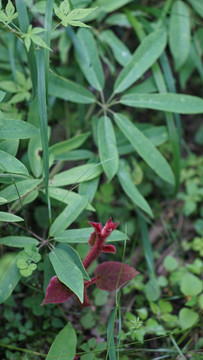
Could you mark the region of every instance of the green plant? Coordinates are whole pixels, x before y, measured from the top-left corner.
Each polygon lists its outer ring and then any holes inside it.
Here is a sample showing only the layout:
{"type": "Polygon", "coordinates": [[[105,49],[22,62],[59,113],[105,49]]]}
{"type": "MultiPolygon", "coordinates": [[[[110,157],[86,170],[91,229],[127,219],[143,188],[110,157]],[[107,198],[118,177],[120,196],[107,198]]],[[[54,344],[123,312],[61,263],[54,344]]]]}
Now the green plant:
{"type": "MultiPolygon", "coordinates": [[[[143,309],[141,302],[150,301],[152,313],[161,308],[160,297],[167,281],[166,277],[157,277],[153,251],[149,238],[148,225],[160,215],[162,210],[161,203],[177,197],[184,201],[184,214],[201,217],[202,183],[202,157],[188,160],[181,177],[181,154],[184,132],[184,114],[198,121],[203,109],[203,100],[197,96],[203,76],[202,60],[202,31],[201,27],[202,5],[199,0],[177,1],[168,0],[152,6],[130,0],[82,0],[54,1],[10,0],[0,4],[0,200],[1,207],[0,218],[2,255],[0,269],[0,304],[7,302],[16,287],[23,283],[45,292],[51,278],[59,274],[82,302],[84,295],[84,279],[90,281],[82,263],[76,244],[85,244],[91,233],[87,225],[89,219],[98,216],[98,220],[104,222],[113,214],[115,219],[120,221],[121,231],[114,231],[110,241],[124,241],[130,235],[133,241],[128,255],[133,256],[137,239],[141,239],[142,250],[145,260],[139,271],[148,275],[148,281],[137,280],[137,289],[143,290],[137,308],[143,309]],[[180,182],[184,182],[186,193],[179,192],[180,182]],[[128,223],[128,236],[125,230],[125,223],[128,223]],[[60,262],[60,272],[55,262],[60,262]],[[198,164],[198,172],[194,169],[198,164]]],[[[181,315],[182,329],[191,329],[183,323],[189,312],[192,319],[197,319],[197,304],[202,303],[200,292],[195,295],[185,293],[185,287],[178,282],[173,286],[174,278],[182,273],[175,260],[169,258],[164,262],[165,270],[170,272],[169,288],[174,291],[178,288],[178,296],[190,296],[198,298],[189,309],[184,303],[176,315],[158,310],[159,318],[142,319],[140,312],[133,321],[138,321],[138,315],[151,334],[155,327],[157,335],[178,325],[173,316],[181,315]]],[[[202,264],[199,258],[183,267],[188,274],[199,280],[202,264]]],[[[73,342],[70,358],[75,356],[76,332],[69,323],[58,335],[63,342],[69,332],[73,342]]],[[[188,243],[191,249],[202,254],[201,232],[197,238],[188,243]]],[[[108,328],[108,345],[112,340],[111,332],[117,315],[113,311],[108,328]]],[[[140,331],[139,340],[144,338],[143,327],[135,330],[140,331]]],[[[119,257],[123,251],[118,243],[117,252],[119,257]]],[[[123,290],[124,295],[132,289],[131,285],[123,290]]],[[[197,144],[201,144],[201,136],[196,136],[197,144]]],[[[56,350],[52,347],[48,360],[56,350]]],[[[40,312],[38,304],[34,312],[40,312]]],[[[25,290],[24,301],[28,297],[25,290]]],[[[130,327],[128,319],[125,326],[130,327]]]]}

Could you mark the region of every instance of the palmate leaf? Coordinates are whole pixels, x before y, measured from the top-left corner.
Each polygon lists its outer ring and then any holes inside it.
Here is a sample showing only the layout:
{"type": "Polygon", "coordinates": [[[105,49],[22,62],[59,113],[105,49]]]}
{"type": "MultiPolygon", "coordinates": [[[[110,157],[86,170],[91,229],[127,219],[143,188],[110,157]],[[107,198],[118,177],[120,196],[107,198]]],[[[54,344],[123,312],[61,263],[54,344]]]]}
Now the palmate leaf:
{"type": "Polygon", "coordinates": [[[107,261],[109,262],[104,262],[97,266],[95,270],[94,271],[96,277],[98,277],[97,282],[96,280],[96,285],[99,289],[109,291],[116,290],[117,288],[125,286],[128,282],[138,275],[139,273],[136,269],[126,264],[124,264],[119,262],[111,261],[107,261]]]}
{"type": "Polygon", "coordinates": [[[18,16],[17,12],[15,12],[15,7],[13,5],[11,0],[8,0],[8,2],[5,9],[5,14],[3,10],[0,10],[0,23],[1,21],[9,24],[11,22],[18,16]]]}
{"type": "Polygon", "coordinates": [[[62,2],[59,7],[55,6],[54,9],[56,16],[61,20],[61,24],[65,27],[67,27],[69,24],[75,26],[85,27],[89,27],[89,26],[79,21],[80,20],[85,18],[95,10],[98,7],[86,9],[80,8],[70,11],[70,8],[68,3],[66,0],[62,2]]]}

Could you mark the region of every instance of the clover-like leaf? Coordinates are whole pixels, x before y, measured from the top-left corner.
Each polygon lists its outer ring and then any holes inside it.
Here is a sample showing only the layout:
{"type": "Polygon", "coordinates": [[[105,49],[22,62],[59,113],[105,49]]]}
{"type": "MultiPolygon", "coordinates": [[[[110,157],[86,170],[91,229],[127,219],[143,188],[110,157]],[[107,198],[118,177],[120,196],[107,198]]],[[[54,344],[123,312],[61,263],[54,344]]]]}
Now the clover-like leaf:
{"type": "Polygon", "coordinates": [[[124,264],[119,262],[111,261],[107,261],[109,262],[104,262],[97,266],[94,272],[96,277],[99,277],[96,281],[96,285],[99,289],[109,291],[116,290],[117,288],[125,286],[128,282],[138,275],[139,273],[136,269],[126,264],[124,264]]]}

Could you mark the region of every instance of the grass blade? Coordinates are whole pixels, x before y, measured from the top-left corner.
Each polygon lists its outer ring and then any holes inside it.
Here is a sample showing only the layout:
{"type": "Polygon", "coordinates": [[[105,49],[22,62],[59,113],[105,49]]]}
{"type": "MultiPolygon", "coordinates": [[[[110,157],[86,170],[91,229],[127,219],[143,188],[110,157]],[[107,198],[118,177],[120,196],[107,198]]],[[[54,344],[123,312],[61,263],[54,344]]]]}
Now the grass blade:
{"type": "Polygon", "coordinates": [[[49,160],[48,137],[47,114],[46,94],[45,77],[45,68],[44,49],[40,49],[37,53],[37,62],[38,84],[37,88],[38,104],[39,118],[40,126],[41,140],[42,144],[43,156],[43,162],[45,181],[45,188],[46,196],[48,204],[48,207],[49,219],[51,223],[51,208],[49,196],[48,192],[49,178],[49,160]]]}
{"type": "MultiPolygon", "coordinates": [[[[46,3],[45,20],[44,27],[46,31],[45,30],[44,40],[48,47],[50,47],[50,41],[52,25],[52,16],[53,12],[54,0],[47,0],[46,3]]],[[[45,75],[47,94],[48,94],[49,73],[49,64],[50,50],[46,49],[44,49],[45,63],[45,75]]]]}
{"type": "Polygon", "coordinates": [[[171,340],[177,351],[181,357],[182,360],[186,360],[186,358],[179,347],[172,334],[169,335],[171,340]]]}
{"type": "Polygon", "coordinates": [[[145,221],[142,217],[138,215],[138,218],[141,235],[142,244],[145,257],[147,265],[149,271],[149,275],[153,277],[155,276],[155,266],[153,256],[152,249],[149,237],[148,229],[147,225],[145,221]]]}
{"type": "Polygon", "coordinates": [[[113,311],[111,313],[108,321],[107,330],[107,341],[108,345],[106,357],[106,360],[108,359],[108,355],[109,356],[109,360],[116,360],[116,351],[114,339],[114,325],[116,317],[117,311],[117,307],[115,307],[113,311]]]}

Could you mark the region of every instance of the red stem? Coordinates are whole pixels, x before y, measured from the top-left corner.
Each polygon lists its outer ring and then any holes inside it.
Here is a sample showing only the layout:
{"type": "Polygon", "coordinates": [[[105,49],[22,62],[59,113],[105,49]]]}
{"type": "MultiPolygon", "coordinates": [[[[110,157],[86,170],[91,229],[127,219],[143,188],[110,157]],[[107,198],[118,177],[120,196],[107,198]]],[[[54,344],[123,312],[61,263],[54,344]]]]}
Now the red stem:
{"type": "Polygon", "coordinates": [[[89,281],[85,281],[84,284],[85,288],[89,287],[90,286],[96,282],[99,278],[99,276],[97,276],[93,278],[89,281]]]}
{"type": "Polygon", "coordinates": [[[105,240],[105,239],[106,238],[102,239],[98,235],[94,246],[90,248],[89,252],[88,253],[83,261],[83,266],[84,264],[85,269],[88,269],[90,265],[91,265],[93,261],[95,261],[98,256],[99,256],[102,251],[105,240]]]}

